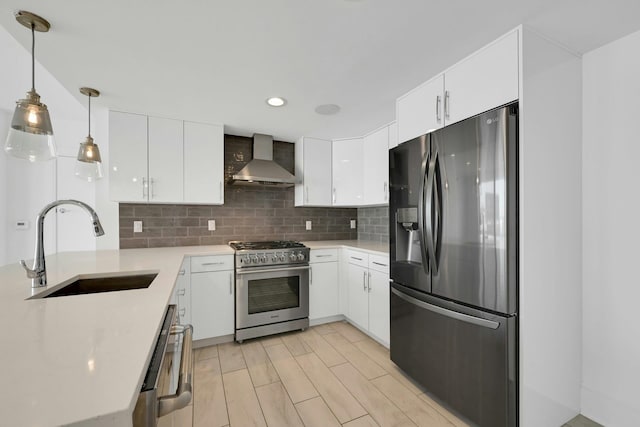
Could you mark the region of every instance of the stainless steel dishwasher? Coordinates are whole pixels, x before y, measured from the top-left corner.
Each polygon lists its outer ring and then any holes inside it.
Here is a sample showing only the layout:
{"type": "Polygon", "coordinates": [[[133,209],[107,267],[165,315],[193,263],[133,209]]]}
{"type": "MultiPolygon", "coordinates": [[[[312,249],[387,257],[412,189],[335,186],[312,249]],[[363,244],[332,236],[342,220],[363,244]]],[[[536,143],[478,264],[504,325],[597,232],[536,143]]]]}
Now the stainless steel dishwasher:
{"type": "Polygon", "coordinates": [[[159,418],[188,406],[192,398],[193,370],[192,333],[193,329],[191,325],[179,325],[177,318],[177,305],[169,305],[162,325],[156,343],[132,417],[134,427],[156,427],[159,418]]]}

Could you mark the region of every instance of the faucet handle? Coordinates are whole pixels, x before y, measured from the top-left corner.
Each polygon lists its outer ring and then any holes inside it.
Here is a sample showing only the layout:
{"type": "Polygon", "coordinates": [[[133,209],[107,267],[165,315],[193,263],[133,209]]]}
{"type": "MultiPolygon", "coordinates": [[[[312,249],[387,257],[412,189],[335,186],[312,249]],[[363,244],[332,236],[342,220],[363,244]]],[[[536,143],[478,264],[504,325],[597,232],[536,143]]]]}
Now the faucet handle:
{"type": "Polygon", "coordinates": [[[21,260],[20,263],[25,270],[27,274],[27,277],[33,279],[38,277],[36,272],[35,270],[28,267],[27,266],[25,260],[21,260]]]}

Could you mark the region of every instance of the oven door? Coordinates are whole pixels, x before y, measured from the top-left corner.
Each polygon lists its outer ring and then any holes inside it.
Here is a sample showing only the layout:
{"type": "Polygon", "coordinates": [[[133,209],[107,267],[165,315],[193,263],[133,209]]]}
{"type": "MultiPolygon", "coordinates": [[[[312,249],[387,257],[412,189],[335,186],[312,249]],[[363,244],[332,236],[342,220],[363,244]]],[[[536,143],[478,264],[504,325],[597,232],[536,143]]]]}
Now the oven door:
{"type": "Polygon", "coordinates": [[[241,271],[236,271],[236,329],[240,329],[298,319],[307,318],[309,313],[309,266],[295,266],[258,269],[241,271]]]}

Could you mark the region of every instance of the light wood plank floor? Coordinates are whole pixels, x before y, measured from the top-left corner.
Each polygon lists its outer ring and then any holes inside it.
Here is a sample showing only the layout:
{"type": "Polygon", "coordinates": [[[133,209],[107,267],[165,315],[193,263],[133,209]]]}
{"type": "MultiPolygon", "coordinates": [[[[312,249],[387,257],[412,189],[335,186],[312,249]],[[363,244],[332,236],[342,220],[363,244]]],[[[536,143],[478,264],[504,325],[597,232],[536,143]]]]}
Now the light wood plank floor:
{"type": "MultiPolygon", "coordinates": [[[[226,427],[266,426],[271,427],[301,426],[314,427],[349,426],[397,426],[460,427],[466,424],[425,394],[423,389],[406,376],[389,358],[389,351],[346,322],[335,322],[296,332],[246,341],[242,344],[228,343],[195,350],[194,363],[195,384],[192,405],[175,414],[160,418],[160,427],[226,427]]],[[[592,425],[575,423],[569,426],[592,425]]]]}

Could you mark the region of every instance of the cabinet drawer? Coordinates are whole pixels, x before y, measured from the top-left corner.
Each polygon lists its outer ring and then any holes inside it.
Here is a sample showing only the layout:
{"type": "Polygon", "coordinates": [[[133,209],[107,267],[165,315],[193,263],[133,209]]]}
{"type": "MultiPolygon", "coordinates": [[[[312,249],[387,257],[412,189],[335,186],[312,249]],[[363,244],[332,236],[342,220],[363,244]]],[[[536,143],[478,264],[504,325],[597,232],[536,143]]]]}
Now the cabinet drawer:
{"type": "Polygon", "coordinates": [[[327,262],[334,262],[338,260],[338,249],[315,249],[310,251],[310,263],[327,262]]]}
{"type": "Polygon", "coordinates": [[[347,252],[348,262],[351,264],[358,265],[363,267],[368,268],[369,255],[367,253],[349,250],[347,252]]]}
{"type": "Polygon", "coordinates": [[[369,263],[368,265],[369,269],[377,271],[384,273],[389,273],[389,257],[380,255],[369,255],[369,263]]]}
{"type": "Polygon", "coordinates": [[[191,257],[191,273],[204,272],[208,272],[234,269],[234,262],[233,255],[216,255],[214,256],[203,256],[191,257]]]}

